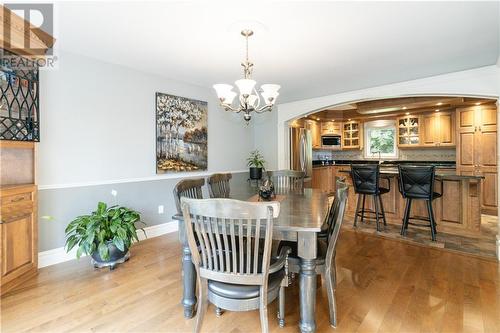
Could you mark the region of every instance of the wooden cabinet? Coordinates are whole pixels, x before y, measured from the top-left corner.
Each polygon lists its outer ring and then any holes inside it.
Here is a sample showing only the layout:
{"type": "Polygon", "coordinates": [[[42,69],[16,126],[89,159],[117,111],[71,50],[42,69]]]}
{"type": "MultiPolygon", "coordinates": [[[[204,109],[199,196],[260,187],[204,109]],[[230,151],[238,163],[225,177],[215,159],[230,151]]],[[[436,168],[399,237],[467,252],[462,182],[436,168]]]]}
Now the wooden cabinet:
{"type": "Polygon", "coordinates": [[[409,115],[397,118],[397,127],[398,147],[413,147],[421,145],[421,118],[418,116],[409,115]]]}
{"type": "Polygon", "coordinates": [[[348,121],[343,124],[342,139],[342,149],[362,149],[362,123],[358,121],[348,121]]]}
{"type": "Polygon", "coordinates": [[[485,177],[481,185],[482,196],[481,197],[481,211],[486,214],[497,214],[497,201],[498,195],[497,180],[498,176],[497,171],[497,123],[496,115],[497,113],[495,105],[486,105],[457,109],[457,135],[458,139],[457,160],[457,167],[461,172],[481,175],[485,177]]]}
{"type": "Polygon", "coordinates": [[[435,112],[435,113],[423,115],[422,120],[423,129],[422,134],[422,146],[443,147],[455,146],[454,114],[451,112],[435,112]]]}
{"type": "Polygon", "coordinates": [[[321,125],[319,122],[312,120],[306,120],[305,123],[305,128],[310,130],[311,134],[312,148],[321,148],[321,125]]]}
{"type": "Polygon", "coordinates": [[[342,133],[342,122],[328,121],[326,122],[322,122],[321,125],[321,135],[334,135],[332,134],[341,135],[342,133]]]}
{"type": "Polygon", "coordinates": [[[1,278],[1,289],[2,294],[10,290],[33,275],[37,272],[38,255],[37,246],[37,218],[36,199],[37,193],[35,185],[13,185],[11,186],[3,186],[0,193],[1,207],[0,238],[1,278]]]}
{"type": "Polygon", "coordinates": [[[326,193],[333,193],[335,190],[335,179],[333,166],[319,166],[313,168],[312,187],[318,189],[320,189],[326,193]]]}

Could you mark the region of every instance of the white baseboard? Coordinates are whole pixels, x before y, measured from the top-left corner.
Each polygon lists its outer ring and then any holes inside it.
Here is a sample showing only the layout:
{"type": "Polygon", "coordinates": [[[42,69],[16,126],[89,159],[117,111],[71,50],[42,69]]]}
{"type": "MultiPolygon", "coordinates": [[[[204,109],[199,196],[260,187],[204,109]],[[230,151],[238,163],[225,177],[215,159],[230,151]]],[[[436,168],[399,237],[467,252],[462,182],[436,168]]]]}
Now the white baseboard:
{"type": "MultiPolygon", "coordinates": [[[[73,248],[68,254],[63,247],[50,250],[41,252],[38,253],[38,268],[46,267],[71,260],[76,259],[76,254],[77,248],[73,248]]],[[[137,230],[139,241],[143,240],[147,238],[151,238],[178,231],[178,225],[177,221],[172,221],[166,223],[145,227],[144,229],[145,235],[141,230],[137,230]]]]}

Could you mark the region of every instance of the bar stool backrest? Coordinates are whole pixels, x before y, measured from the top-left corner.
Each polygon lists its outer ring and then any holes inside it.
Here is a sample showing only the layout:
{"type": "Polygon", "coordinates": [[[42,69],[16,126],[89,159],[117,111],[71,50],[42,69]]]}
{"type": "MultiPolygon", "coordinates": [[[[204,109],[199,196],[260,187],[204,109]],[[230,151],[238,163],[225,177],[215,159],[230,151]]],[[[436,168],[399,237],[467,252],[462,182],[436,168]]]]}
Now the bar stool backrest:
{"type": "Polygon", "coordinates": [[[400,191],[404,198],[417,199],[425,199],[432,200],[434,190],[435,168],[434,166],[408,166],[398,165],[400,184],[400,191]]]}
{"type": "Polygon", "coordinates": [[[362,194],[366,194],[373,195],[378,193],[379,187],[379,179],[380,169],[378,164],[351,164],[351,175],[354,189],[355,193],[362,194]]]}

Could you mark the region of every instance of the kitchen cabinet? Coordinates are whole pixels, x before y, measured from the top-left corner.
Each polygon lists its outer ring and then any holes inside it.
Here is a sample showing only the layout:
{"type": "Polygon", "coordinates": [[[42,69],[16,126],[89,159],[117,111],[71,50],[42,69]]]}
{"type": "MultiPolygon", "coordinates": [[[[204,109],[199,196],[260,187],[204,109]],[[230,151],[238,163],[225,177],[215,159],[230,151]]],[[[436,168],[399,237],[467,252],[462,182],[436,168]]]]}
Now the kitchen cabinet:
{"type": "Polygon", "coordinates": [[[362,149],[362,123],[358,121],[349,121],[343,124],[342,141],[342,149],[362,149]]]}
{"type": "Polygon", "coordinates": [[[423,129],[422,134],[422,146],[445,147],[455,146],[454,112],[436,112],[435,113],[423,115],[422,118],[423,129]]]}
{"type": "Polygon", "coordinates": [[[332,170],[330,166],[319,166],[313,168],[312,187],[317,189],[321,189],[324,193],[331,193],[333,188],[332,186],[333,182],[333,175],[332,170]]]}
{"type": "Polygon", "coordinates": [[[328,121],[326,122],[322,122],[321,125],[321,135],[341,135],[342,131],[342,123],[340,122],[332,121],[328,121]]]}
{"type": "Polygon", "coordinates": [[[305,128],[310,130],[311,135],[312,147],[313,148],[321,148],[321,125],[319,122],[312,120],[306,120],[305,123],[305,128]]]}
{"type": "Polygon", "coordinates": [[[457,109],[457,134],[458,138],[457,161],[457,169],[465,173],[482,175],[486,178],[482,181],[481,212],[487,214],[497,215],[497,200],[498,194],[497,181],[498,177],[497,168],[497,131],[496,106],[492,104],[457,109]]]}
{"type": "Polygon", "coordinates": [[[37,247],[38,240],[37,233],[36,185],[13,185],[11,186],[3,186],[0,195],[1,204],[0,223],[0,234],[1,240],[0,244],[1,272],[1,287],[2,295],[21,283],[37,273],[38,254],[37,247]]]}
{"type": "Polygon", "coordinates": [[[397,126],[398,147],[417,147],[421,145],[421,117],[412,115],[408,115],[406,116],[397,118],[397,126]]]}

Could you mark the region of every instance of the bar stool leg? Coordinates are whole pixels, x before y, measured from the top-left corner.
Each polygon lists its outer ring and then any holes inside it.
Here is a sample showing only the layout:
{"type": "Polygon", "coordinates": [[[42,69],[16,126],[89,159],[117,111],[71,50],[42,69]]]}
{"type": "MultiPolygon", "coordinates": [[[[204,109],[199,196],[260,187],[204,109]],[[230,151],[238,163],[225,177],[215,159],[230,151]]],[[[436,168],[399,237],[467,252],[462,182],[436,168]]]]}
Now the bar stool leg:
{"type": "Polygon", "coordinates": [[[374,195],[371,197],[373,198],[373,202],[375,210],[376,224],[377,231],[380,232],[379,218],[379,214],[378,203],[377,197],[378,196],[374,195]]]}
{"type": "Polygon", "coordinates": [[[361,222],[365,221],[364,220],[365,203],[365,201],[366,195],[364,194],[363,193],[362,205],[361,218],[361,222]]]}
{"type": "Polygon", "coordinates": [[[359,211],[359,209],[361,201],[361,196],[363,195],[359,194],[358,195],[356,207],[354,221],[354,227],[357,227],[357,222],[359,211]]]}
{"type": "Polygon", "coordinates": [[[406,236],[406,232],[407,230],[411,212],[411,203],[412,199],[407,199],[406,204],[405,212],[402,225],[401,234],[402,236],[406,236]]]}
{"type": "Polygon", "coordinates": [[[384,226],[387,226],[386,217],[385,218],[385,213],[382,200],[382,196],[378,196],[380,204],[381,212],[384,224],[384,226]]]}
{"type": "Polygon", "coordinates": [[[434,222],[435,224],[434,218],[432,204],[431,200],[426,200],[429,218],[431,231],[431,235],[432,241],[436,241],[436,232],[434,222]]]}

